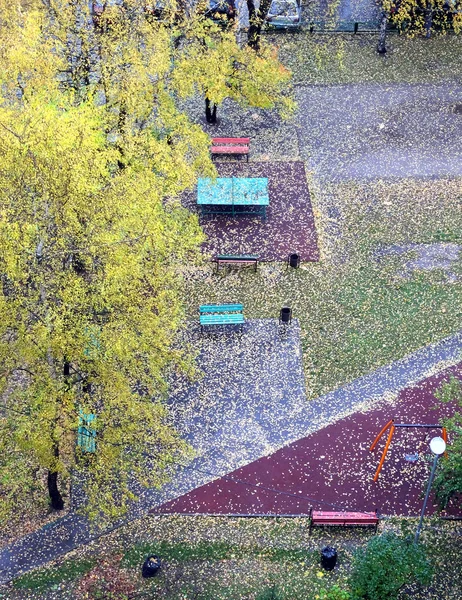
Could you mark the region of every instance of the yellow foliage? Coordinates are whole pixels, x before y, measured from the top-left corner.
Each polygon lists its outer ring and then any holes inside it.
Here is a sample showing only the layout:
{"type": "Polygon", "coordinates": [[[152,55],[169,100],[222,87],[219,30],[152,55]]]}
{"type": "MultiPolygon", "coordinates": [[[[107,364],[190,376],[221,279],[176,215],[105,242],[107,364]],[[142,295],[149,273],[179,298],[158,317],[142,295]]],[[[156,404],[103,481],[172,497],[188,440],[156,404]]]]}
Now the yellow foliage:
{"type": "Polygon", "coordinates": [[[434,34],[435,33],[445,34],[452,29],[455,33],[459,33],[461,29],[460,23],[461,19],[462,4],[462,0],[382,0],[382,6],[385,13],[389,15],[391,22],[400,30],[410,36],[434,34]]]}
{"type": "Polygon", "coordinates": [[[191,371],[192,360],[175,348],[175,337],[183,322],[181,265],[199,259],[199,247],[204,238],[196,217],[181,206],[176,197],[196,183],[198,175],[213,177],[216,173],[209,156],[209,137],[182,112],[178,100],[199,92],[218,104],[228,96],[241,103],[266,108],[276,107],[288,115],[294,106],[289,94],[290,74],[278,62],[274,51],[264,45],[259,53],[238,45],[232,31],[224,31],[200,15],[184,16],[172,0],[163,21],[156,20],[140,0],[125,0],[122,6],[108,4],[101,15],[92,14],[88,0],[0,1],[0,161],[0,389],[7,398],[6,417],[0,421],[0,491],[9,507],[18,510],[18,481],[10,474],[19,473],[24,496],[30,502],[39,487],[37,481],[47,470],[68,477],[71,471],[79,475],[88,500],[85,508],[89,515],[113,517],[126,511],[134,480],[152,487],[165,483],[168,465],[188,455],[188,448],[169,424],[162,400],[167,390],[166,370],[175,367],[191,371]],[[81,412],[95,415],[96,453],[86,453],[75,447],[81,412]]]}

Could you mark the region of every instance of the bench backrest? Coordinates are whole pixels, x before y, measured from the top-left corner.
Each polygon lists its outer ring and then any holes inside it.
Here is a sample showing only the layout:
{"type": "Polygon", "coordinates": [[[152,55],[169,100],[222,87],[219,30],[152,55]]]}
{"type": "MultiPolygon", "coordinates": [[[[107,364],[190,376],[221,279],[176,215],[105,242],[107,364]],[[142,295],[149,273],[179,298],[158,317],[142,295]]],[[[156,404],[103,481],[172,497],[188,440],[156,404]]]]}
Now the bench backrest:
{"type": "Polygon", "coordinates": [[[95,418],[95,415],[90,413],[86,414],[80,411],[78,432],[77,439],[77,444],[83,452],[89,452],[94,453],[96,448],[96,430],[92,426],[92,422],[95,418]]]}
{"type": "Polygon", "coordinates": [[[345,512],[323,511],[316,511],[312,510],[310,515],[313,521],[313,522],[336,523],[368,523],[375,524],[378,520],[378,516],[374,513],[345,512]]]}
{"type": "Polygon", "coordinates": [[[216,258],[218,260],[258,260],[260,256],[256,255],[217,255],[216,258]]]}
{"type": "Polygon", "coordinates": [[[243,311],[243,304],[226,304],[224,305],[201,305],[199,308],[201,314],[218,313],[241,312],[243,311]]]}
{"type": "Polygon", "coordinates": [[[250,143],[250,138],[212,138],[212,144],[238,144],[249,145],[250,143]]]}

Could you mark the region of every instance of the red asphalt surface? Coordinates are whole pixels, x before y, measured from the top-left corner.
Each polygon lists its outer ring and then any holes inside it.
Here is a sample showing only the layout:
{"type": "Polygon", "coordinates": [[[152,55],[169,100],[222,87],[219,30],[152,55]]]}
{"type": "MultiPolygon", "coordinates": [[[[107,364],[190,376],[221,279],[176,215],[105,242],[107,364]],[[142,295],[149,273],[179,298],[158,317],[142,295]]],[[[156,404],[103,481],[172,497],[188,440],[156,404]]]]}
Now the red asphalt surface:
{"type": "MultiPolygon", "coordinates": [[[[421,509],[424,489],[428,480],[432,456],[428,444],[431,438],[441,434],[441,429],[396,429],[393,439],[378,481],[374,484],[373,479],[388,433],[383,436],[374,452],[369,452],[369,447],[384,425],[393,417],[396,423],[438,424],[441,418],[453,415],[455,405],[443,405],[433,394],[436,388],[452,374],[462,380],[462,363],[400,392],[396,402],[383,404],[367,412],[358,412],[334,423],[313,434],[196,489],[153,510],[156,513],[184,513],[258,515],[269,514],[303,515],[308,513],[311,506],[318,510],[332,510],[371,511],[377,509],[384,515],[418,515],[421,509]],[[417,462],[409,462],[404,456],[419,453],[417,462]]],[[[454,502],[445,512],[449,515],[461,515],[461,511],[454,502]]],[[[431,514],[435,509],[431,497],[425,514],[431,514]]]]}

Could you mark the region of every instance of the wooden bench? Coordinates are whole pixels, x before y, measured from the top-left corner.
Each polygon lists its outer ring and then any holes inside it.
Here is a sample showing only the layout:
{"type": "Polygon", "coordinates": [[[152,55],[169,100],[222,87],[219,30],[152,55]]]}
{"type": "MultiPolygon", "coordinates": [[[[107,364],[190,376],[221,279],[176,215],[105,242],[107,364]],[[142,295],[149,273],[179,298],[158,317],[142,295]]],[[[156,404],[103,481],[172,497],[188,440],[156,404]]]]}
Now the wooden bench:
{"type": "Polygon", "coordinates": [[[379,520],[377,512],[372,513],[332,511],[317,511],[310,508],[310,533],[313,526],[374,526],[376,532],[377,530],[379,520]]]}
{"type": "Polygon", "coordinates": [[[217,266],[217,273],[221,265],[230,266],[241,266],[254,265],[256,273],[257,271],[259,257],[255,255],[217,255],[215,259],[217,266]]]}
{"type": "Polygon", "coordinates": [[[243,304],[226,304],[222,305],[201,305],[199,309],[200,317],[201,333],[203,328],[215,325],[240,325],[241,333],[243,329],[243,325],[245,321],[243,311],[243,304]]]}
{"type": "Polygon", "coordinates": [[[221,154],[236,155],[245,155],[248,163],[250,144],[250,138],[212,138],[212,145],[210,149],[212,156],[221,154]]]}

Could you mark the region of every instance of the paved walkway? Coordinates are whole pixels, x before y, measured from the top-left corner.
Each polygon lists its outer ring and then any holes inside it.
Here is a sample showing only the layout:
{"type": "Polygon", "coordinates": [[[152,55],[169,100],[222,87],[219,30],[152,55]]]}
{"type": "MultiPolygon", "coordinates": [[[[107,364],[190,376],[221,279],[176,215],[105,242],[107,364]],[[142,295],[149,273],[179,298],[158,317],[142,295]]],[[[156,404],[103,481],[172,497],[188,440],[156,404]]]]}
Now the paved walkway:
{"type": "MultiPolygon", "coordinates": [[[[366,407],[371,408],[385,396],[398,393],[402,389],[459,361],[462,347],[462,331],[460,333],[423,349],[403,359],[363,377],[346,386],[302,406],[300,392],[289,394],[291,410],[284,417],[285,409],[275,419],[271,410],[257,410],[257,404],[240,402],[234,406],[239,414],[228,411],[217,412],[219,403],[208,407],[210,414],[216,413],[219,425],[212,434],[205,431],[201,421],[190,407],[196,396],[187,399],[187,392],[183,399],[184,410],[177,413],[178,424],[183,428],[188,428],[188,437],[194,446],[201,451],[201,439],[207,438],[208,447],[202,446],[202,452],[190,466],[177,472],[172,483],[159,490],[146,490],[130,511],[130,519],[137,518],[152,508],[184,495],[194,489],[231,472],[334,423],[366,407]]],[[[0,583],[8,581],[22,573],[45,564],[54,559],[106,532],[91,533],[85,519],[74,514],[70,514],[0,551],[0,583]]],[[[300,352],[291,359],[294,366],[286,382],[287,390],[292,389],[290,382],[303,384],[300,352]]],[[[288,348],[297,349],[298,336],[296,323],[289,338],[278,342],[271,338],[271,344],[261,344],[261,349],[271,356],[273,343],[288,344],[288,348]]],[[[262,380],[256,386],[262,397],[271,398],[262,380]]],[[[213,374],[213,361],[225,361],[217,346],[209,373],[213,374]]],[[[270,335],[271,323],[262,323],[260,335],[270,335]]],[[[236,396],[227,396],[231,406],[236,396]]],[[[246,352],[244,339],[240,352],[246,352]]],[[[280,347],[276,346],[276,356],[280,347]]],[[[277,396],[276,403],[281,399],[277,396]]]]}

